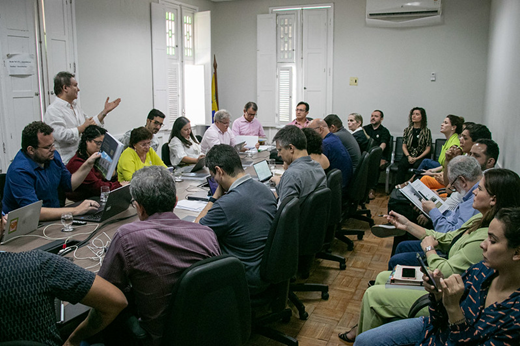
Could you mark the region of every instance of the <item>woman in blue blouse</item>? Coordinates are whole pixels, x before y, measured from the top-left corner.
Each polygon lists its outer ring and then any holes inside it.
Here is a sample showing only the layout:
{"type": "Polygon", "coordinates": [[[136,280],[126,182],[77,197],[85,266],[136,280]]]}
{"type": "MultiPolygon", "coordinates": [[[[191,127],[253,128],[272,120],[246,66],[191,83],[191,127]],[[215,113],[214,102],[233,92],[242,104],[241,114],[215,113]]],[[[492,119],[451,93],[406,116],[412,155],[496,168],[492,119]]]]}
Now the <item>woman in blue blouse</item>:
{"type": "Polygon", "coordinates": [[[518,345],[520,338],[520,208],[504,208],[499,211],[489,226],[488,238],[481,243],[484,261],[474,265],[461,275],[454,274],[445,279],[437,268],[432,274],[439,288],[437,292],[429,283],[426,274],[423,278],[426,290],[430,293],[430,316],[396,321],[368,331],[359,335],[354,345],[466,345],[518,345]]]}

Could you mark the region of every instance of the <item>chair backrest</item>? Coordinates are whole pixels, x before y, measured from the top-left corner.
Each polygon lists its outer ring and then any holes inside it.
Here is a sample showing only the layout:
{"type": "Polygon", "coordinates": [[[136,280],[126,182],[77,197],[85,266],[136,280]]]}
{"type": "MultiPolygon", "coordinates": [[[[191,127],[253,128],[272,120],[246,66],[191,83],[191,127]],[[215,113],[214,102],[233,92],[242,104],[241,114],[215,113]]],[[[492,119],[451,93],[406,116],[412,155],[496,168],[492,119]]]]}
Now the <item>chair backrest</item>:
{"type": "Polygon", "coordinates": [[[306,255],[311,255],[320,251],[324,243],[326,228],[328,224],[331,192],[329,188],[324,188],[315,191],[308,195],[304,202],[300,207],[299,256],[306,255]]]}
{"type": "Polygon", "coordinates": [[[162,345],[181,345],[185,346],[206,345],[241,345],[248,341],[251,329],[251,309],[248,288],[243,264],[236,258],[228,255],[223,255],[206,259],[193,265],[186,270],[175,285],[169,309],[169,314],[164,329],[162,345]]]}
{"type": "Polygon", "coordinates": [[[166,166],[171,166],[170,156],[169,143],[164,143],[161,148],[161,156],[162,160],[166,166]]]}
{"type": "Polygon", "coordinates": [[[369,138],[366,146],[366,151],[367,151],[371,148],[376,145],[375,139],[371,138],[369,138]]]}
{"type": "Polygon", "coordinates": [[[442,150],[442,146],[445,144],[446,140],[445,138],[439,138],[435,140],[435,145],[433,159],[436,161],[438,161],[438,159],[442,150]]]}
{"type": "Polygon", "coordinates": [[[368,153],[364,152],[361,156],[353,176],[349,182],[346,193],[349,202],[358,202],[363,200],[365,196],[367,183],[368,169],[368,153]]]}
{"type": "Polygon", "coordinates": [[[388,155],[388,159],[390,159],[390,155],[394,152],[395,145],[393,136],[390,136],[390,140],[389,140],[387,152],[389,156],[388,155]]]}
{"type": "Polygon", "coordinates": [[[328,224],[333,225],[338,223],[341,221],[342,205],[342,172],[338,169],[331,169],[327,174],[327,186],[331,191],[330,206],[329,213],[329,217],[328,224]]]}
{"type": "Polygon", "coordinates": [[[274,218],[266,243],[260,269],[261,278],[268,283],[275,284],[288,280],[296,274],[298,265],[298,251],[299,217],[300,211],[299,204],[299,200],[294,197],[290,197],[283,200],[274,218]]]}
{"type": "Polygon", "coordinates": [[[41,343],[32,341],[20,340],[15,340],[17,341],[12,341],[0,342],[0,346],[46,346],[46,344],[41,343]]]}
{"type": "Polygon", "coordinates": [[[5,186],[6,180],[6,173],[0,173],[0,202],[3,198],[4,186],[5,186]]]}
{"type": "Polygon", "coordinates": [[[396,140],[395,145],[395,149],[394,162],[399,162],[402,158],[404,154],[402,147],[403,141],[403,137],[397,137],[396,140]]]}
{"type": "Polygon", "coordinates": [[[380,146],[376,146],[368,149],[368,165],[366,193],[368,197],[368,192],[377,182],[376,180],[378,177],[380,162],[382,155],[382,150],[380,146]]]}

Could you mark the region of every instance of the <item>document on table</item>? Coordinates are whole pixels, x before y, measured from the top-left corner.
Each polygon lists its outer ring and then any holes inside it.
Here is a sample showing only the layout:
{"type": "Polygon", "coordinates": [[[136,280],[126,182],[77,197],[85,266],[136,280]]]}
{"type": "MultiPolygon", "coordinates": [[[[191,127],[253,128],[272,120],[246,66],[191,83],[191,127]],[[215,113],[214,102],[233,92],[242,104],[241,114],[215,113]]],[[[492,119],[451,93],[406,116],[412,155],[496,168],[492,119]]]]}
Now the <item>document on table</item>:
{"type": "Polygon", "coordinates": [[[207,204],[208,203],[203,201],[187,200],[183,199],[178,201],[176,208],[196,212],[200,212],[204,209],[207,204]]]}

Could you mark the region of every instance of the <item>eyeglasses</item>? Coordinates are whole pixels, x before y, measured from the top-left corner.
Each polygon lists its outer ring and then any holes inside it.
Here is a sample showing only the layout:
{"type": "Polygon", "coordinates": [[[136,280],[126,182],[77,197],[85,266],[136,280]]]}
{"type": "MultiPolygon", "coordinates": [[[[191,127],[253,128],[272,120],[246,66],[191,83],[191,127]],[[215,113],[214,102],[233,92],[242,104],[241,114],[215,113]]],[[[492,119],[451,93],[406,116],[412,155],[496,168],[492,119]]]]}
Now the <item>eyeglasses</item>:
{"type": "Polygon", "coordinates": [[[135,206],[135,199],[132,198],[131,201],[131,205],[133,208],[137,208],[135,206]]]}
{"type": "Polygon", "coordinates": [[[164,125],[164,123],[159,122],[155,120],[153,122],[154,126],[163,127],[164,125]]]}
{"type": "Polygon", "coordinates": [[[92,140],[92,142],[94,142],[97,147],[101,147],[101,146],[103,142],[104,141],[100,141],[92,140]]]}
{"type": "Polygon", "coordinates": [[[454,187],[455,182],[459,179],[460,176],[457,176],[449,185],[450,187],[448,189],[453,192],[456,192],[457,191],[454,187]]]}
{"type": "Polygon", "coordinates": [[[146,141],[148,142],[139,142],[135,144],[138,145],[144,148],[149,147],[151,147],[151,141],[146,141]]]}

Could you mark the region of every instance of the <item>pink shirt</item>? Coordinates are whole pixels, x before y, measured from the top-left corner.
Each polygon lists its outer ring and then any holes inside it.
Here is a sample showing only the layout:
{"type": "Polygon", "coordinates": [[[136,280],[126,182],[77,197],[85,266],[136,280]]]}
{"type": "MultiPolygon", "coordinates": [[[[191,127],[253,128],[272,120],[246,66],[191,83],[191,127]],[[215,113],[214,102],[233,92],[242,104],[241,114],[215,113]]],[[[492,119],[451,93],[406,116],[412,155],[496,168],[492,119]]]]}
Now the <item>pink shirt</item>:
{"type": "Polygon", "coordinates": [[[234,135],[229,129],[225,132],[222,132],[214,123],[205,131],[201,144],[202,153],[206,154],[214,145],[221,144],[227,144],[233,146],[236,144],[234,135]]]}
{"type": "Polygon", "coordinates": [[[236,136],[242,135],[243,136],[253,136],[266,137],[262,126],[260,122],[255,118],[250,122],[245,119],[243,115],[240,118],[234,121],[232,128],[233,134],[236,136]]]}
{"type": "Polygon", "coordinates": [[[303,126],[301,126],[298,122],[297,124],[297,119],[295,119],[287,125],[294,125],[301,129],[305,127],[308,127],[310,123],[310,122],[306,117],[306,120],[303,126]]]}

